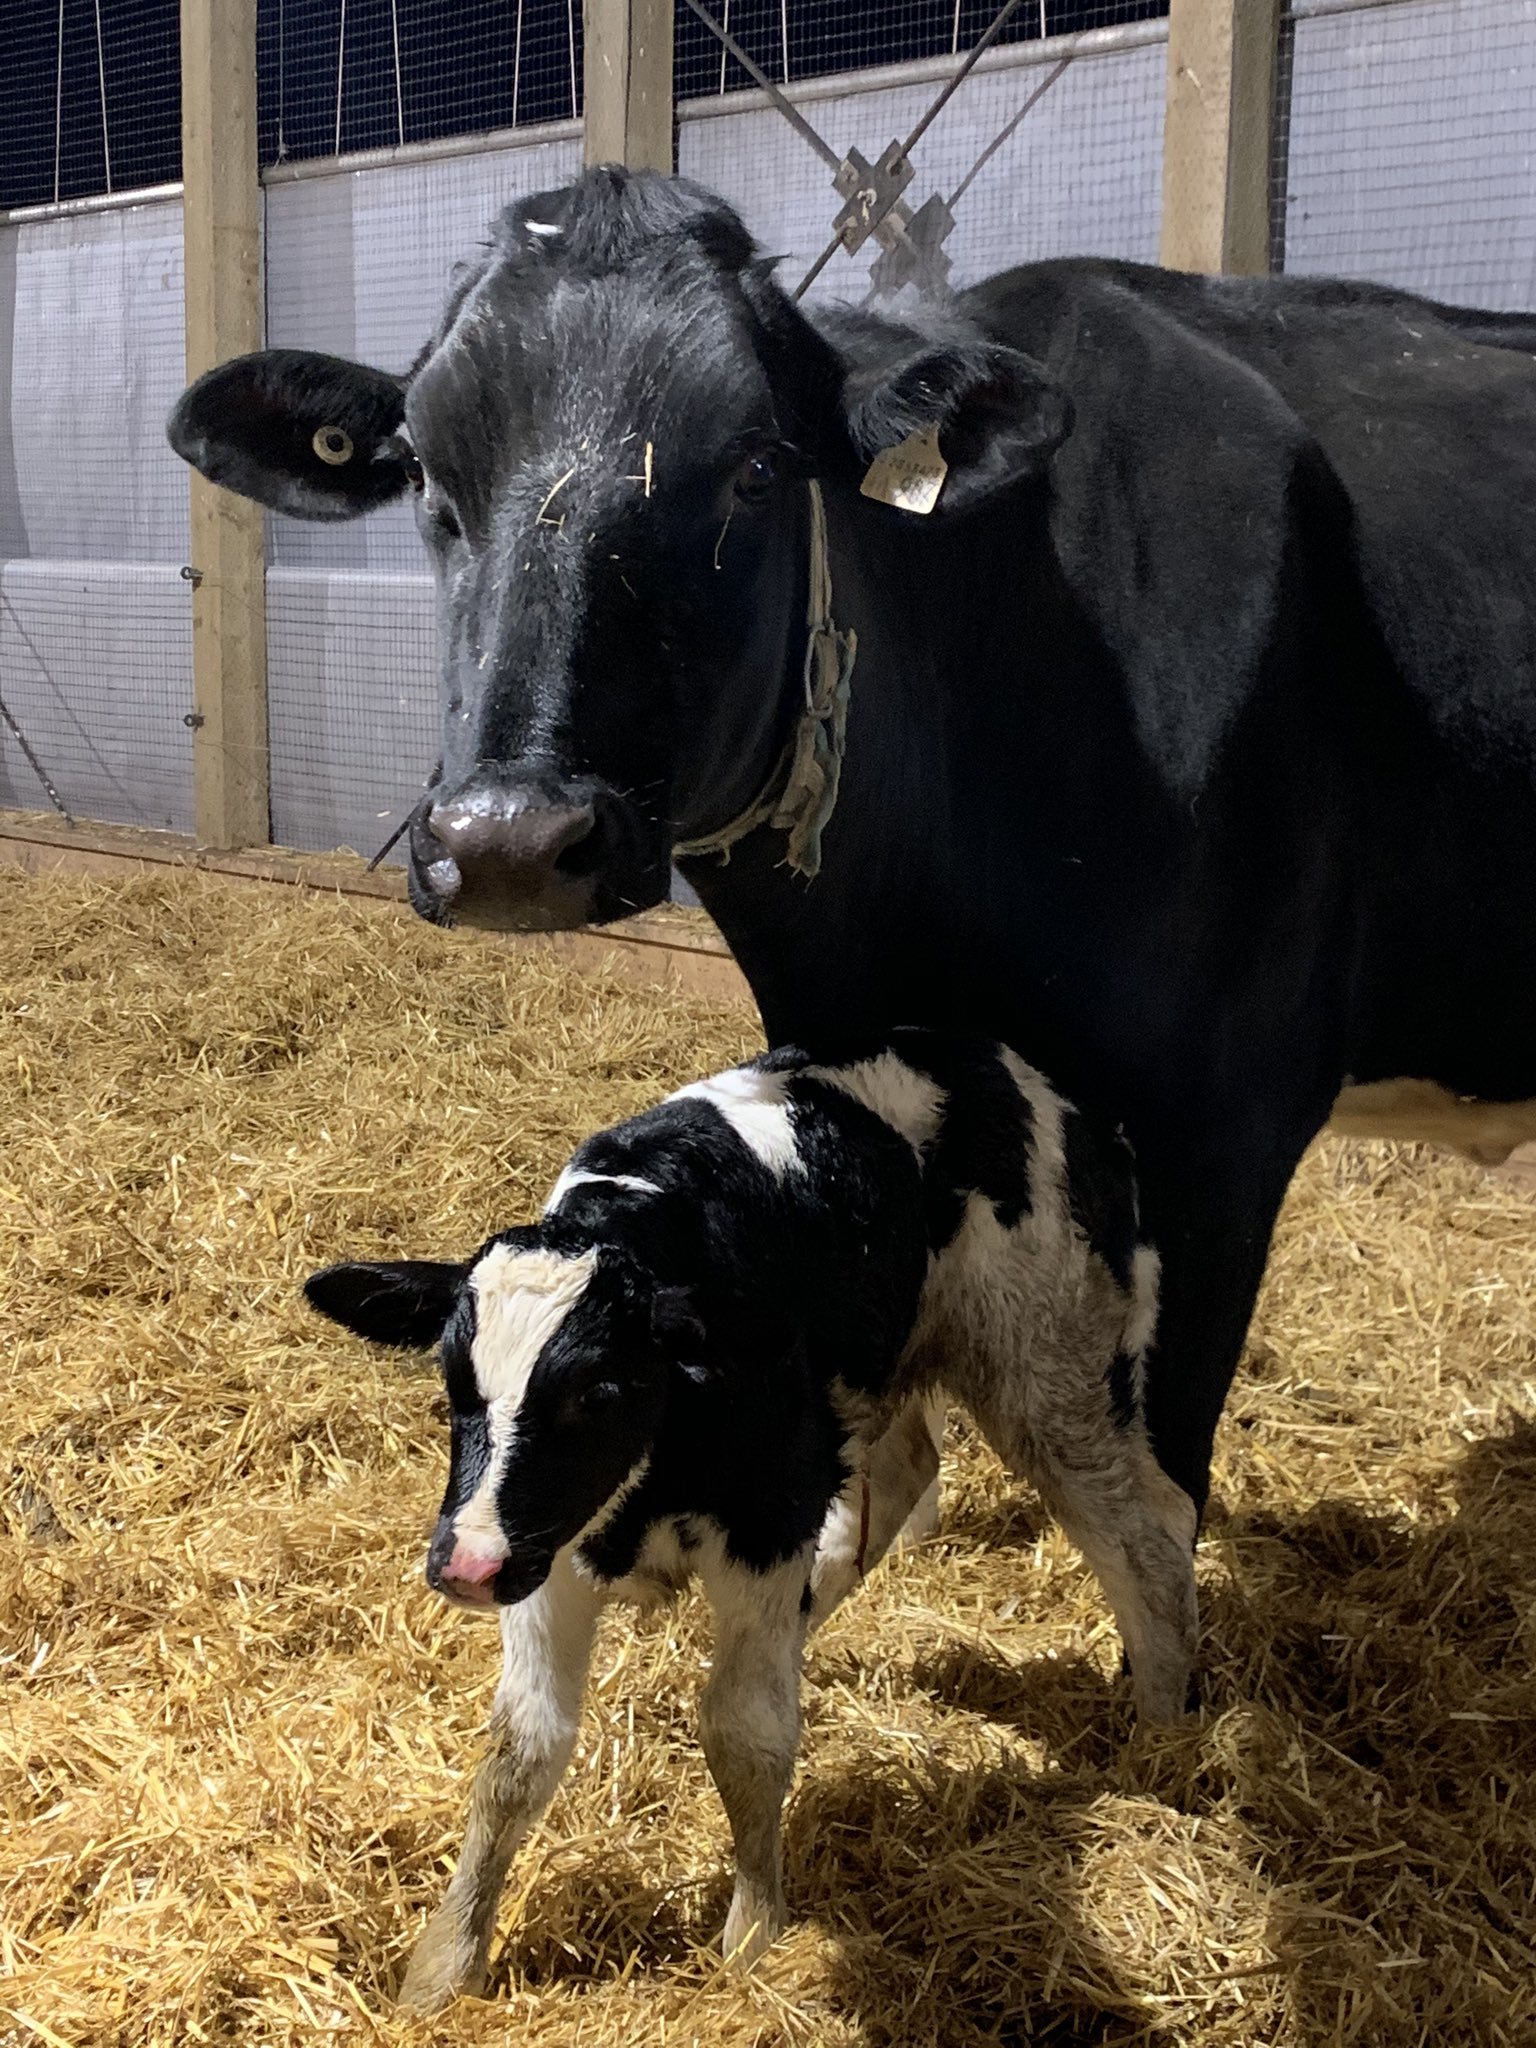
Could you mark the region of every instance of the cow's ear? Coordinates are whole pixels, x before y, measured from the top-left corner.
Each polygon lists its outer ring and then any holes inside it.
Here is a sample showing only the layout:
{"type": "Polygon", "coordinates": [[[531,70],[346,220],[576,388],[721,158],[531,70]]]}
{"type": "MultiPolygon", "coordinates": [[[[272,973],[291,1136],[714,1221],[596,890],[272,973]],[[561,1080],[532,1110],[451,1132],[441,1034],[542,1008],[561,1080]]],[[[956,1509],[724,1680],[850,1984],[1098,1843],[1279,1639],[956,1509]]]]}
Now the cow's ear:
{"type": "Polygon", "coordinates": [[[305,1281],[304,1292],[311,1306],[332,1320],[373,1341],[403,1348],[427,1349],[439,1342],[466,1278],[467,1266],[423,1261],[346,1262],[316,1272],[305,1281]]]}
{"type": "Polygon", "coordinates": [[[953,341],[929,346],[915,345],[904,355],[851,370],[844,393],[847,423],[857,459],[864,465],[864,493],[912,512],[951,514],[968,510],[997,491],[1041,473],[1072,427],[1072,401],[1029,356],[1003,345],[953,341]]]}
{"type": "Polygon", "coordinates": [[[211,480],[277,511],[308,520],[348,519],[369,512],[401,494],[412,480],[412,457],[397,435],[403,419],[404,379],[344,359],[305,351],[274,349],[239,357],[205,374],[186,390],[171,413],[166,432],[174,450],[211,480]]]}

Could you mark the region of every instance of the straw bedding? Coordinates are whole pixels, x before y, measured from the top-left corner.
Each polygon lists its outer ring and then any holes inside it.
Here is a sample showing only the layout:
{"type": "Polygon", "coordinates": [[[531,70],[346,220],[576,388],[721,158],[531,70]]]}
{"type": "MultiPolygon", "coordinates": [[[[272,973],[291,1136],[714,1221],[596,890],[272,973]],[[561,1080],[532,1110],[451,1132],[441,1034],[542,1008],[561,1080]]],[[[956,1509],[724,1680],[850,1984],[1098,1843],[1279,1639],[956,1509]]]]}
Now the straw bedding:
{"type": "Polygon", "coordinates": [[[561,968],[550,955],[430,931],[395,912],[187,877],[118,884],[0,877],[4,1549],[0,1561],[0,2043],[105,2044],[516,2041],[632,2048],[1018,2043],[1509,2045],[1536,2040],[1536,1379],[1531,1198],[1462,1164],[1401,1148],[1323,1143],[1300,1172],[1223,1437],[1215,1503],[1202,1545],[1204,1713],[1170,1734],[1131,1732],[1112,1631],[1074,1554],[960,1427],[951,1440],[943,1537],[884,1568],[810,1650],[803,1762],[786,1829],[793,1930],[749,1980],[724,1975],[710,1948],[726,1906],[725,1829],[693,1741],[693,1701],[709,1651],[697,1604],[606,1624],[577,1767],[509,1882],[495,1995],[428,2024],[395,2015],[388,1992],[455,1851],[463,1791],[497,1665],[495,1630],[436,1603],[420,1575],[446,1436],[431,1375],[309,1319],[295,1289],[309,1267],[347,1253],[459,1254],[490,1228],[527,1215],[580,1134],[749,1049],[748,1014],[561,968]]]}

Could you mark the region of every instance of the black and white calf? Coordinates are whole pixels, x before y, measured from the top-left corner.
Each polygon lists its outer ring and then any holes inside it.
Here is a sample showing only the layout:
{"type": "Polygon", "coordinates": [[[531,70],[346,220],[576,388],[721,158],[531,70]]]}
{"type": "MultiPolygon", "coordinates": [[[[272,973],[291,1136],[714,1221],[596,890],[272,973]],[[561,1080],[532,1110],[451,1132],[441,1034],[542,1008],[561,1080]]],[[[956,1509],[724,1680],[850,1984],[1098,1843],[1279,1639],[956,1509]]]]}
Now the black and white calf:
{"type": "Polygon", "coordinates": [[[497,1235],[467,1264],[345,1264],[312,1276],[307,1293],[321,1311],[371,1339],[424,1346],[439,1340],[452,1417],[451,1473],[427,1568],[431,1584],[463,1604],[500,1606],[505,1660],[458,1871],[408,1970],[404,2000],[425,2009],[481,1984],[500,1886],[515,1847],[550,1799],[572,1751],[597,1613],[609,1598],[668,1588],[697,1572],[715,1612],[715,1663],[701,1702],[702,1745],[731,1824],[738,1870],[724,1944],[749,1960],[783,1928],[779,1819],[797,1751],[802,1641],[887,1548],[938,1471],[927,1407],[941,1394],[962,1401],[1009,1467],[1031,1479],[1099,1576],[1125,1639],[1139,1712],[1165,1718],[1184,1708],[1195,1641],[1194,1504],[1155,1461],[1142,1416],[1142,1366],[1156,1326],[1158,1259],[1140,1239],[1133,1163],[1123,1139],[1090,1123],[1009,1050],[914,1029],[835,1061],[786,1050],[685,1088],[651,1111],[585,1141],[558,1180],[541,1222],[497,1235]]]}

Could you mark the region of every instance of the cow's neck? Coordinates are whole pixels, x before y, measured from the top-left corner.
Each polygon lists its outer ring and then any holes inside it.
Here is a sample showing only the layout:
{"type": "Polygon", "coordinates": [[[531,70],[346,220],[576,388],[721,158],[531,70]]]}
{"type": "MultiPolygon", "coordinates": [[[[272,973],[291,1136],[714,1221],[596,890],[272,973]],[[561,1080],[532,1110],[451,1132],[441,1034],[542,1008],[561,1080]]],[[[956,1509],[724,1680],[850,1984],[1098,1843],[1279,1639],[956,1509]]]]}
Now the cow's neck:
{"type": "MultiPolygon", "coordinates": [[[[1050,955],[1045,928],[1054,905],[1033,919],[1018,885],[1032,863],[1056,856],[1063,819],[1044,770],[1062,661],[1083,631],[1050,556],[1044,504],[1008,507],[1009,571],[999,578],[997,534],[902,517],[844,490],[828,494],[833,564],[833,616],[859,640],[841,795],[826,832],[823,872],[811,883],[786,871],[783,834],[762,826],[733,849],[729,862],[689,861],[686,872],[737,954],[775,1041],[909,1021],[1017,1030],[1028,1024],[1034,997],[1020,962],[1050,955]]],[[[791,709],[799,701],[803,635],[789,636],[782,698],[791,709]]],[[[1092,659],[1076,663],[1078,686],[1091,693],[1092,659]]],[[[1079,790],[1094,765],[1078,758],[1070,779],[1079,790]]]]}

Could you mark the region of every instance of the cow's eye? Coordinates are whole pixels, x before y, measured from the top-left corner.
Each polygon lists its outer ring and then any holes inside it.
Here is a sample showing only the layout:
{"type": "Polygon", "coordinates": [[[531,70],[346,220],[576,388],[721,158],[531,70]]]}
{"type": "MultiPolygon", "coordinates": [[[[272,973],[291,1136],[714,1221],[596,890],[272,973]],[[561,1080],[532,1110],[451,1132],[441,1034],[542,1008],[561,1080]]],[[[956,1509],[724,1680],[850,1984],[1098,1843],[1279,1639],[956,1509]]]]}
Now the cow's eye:
{"type": "Polygon", "coordinates": [[[779,479],[779,462],[774,450],[762,449],[749,456],[741,465],[737,473],[734,486],[737,497],[749,503],[765,498],[779,479]]]}
{"type": "Polygon", "coordinates": [[[407,451],[403,455],[402,464],[408,485],[412,491],[419,493],[425,488],[425,474],[421,462],[413,452],[407,451]]]}

